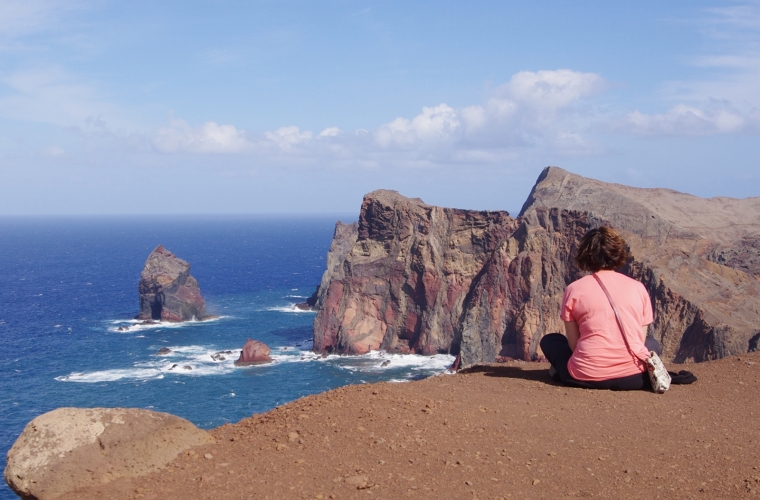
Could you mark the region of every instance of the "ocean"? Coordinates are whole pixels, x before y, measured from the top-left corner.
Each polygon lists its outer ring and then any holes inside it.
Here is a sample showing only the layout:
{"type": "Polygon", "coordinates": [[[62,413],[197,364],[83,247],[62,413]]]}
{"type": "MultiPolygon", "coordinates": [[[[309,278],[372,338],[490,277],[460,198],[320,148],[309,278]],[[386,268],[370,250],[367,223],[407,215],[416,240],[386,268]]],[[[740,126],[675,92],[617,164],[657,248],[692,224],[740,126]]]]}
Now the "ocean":
{"type": "MultiPolygon", "coordinates": [[[[137,407],[172,413],[206,429],[245,418],[304,396],[346,385],[383,381],[404,382],[442,373],[453,360],[450,356],[391,355],[377,352],[362,356],[320,356],[310,352],[314,314],[294,308],[313,292],[322,275],[336,219],[352,222],[352,216],[168,216],[160,217],[0,217],[0,444],[3,470],[7,452],[30,419],[58,407],[137,407]],[[190,264],[210,313],[221,316],[212,321],[137,326],[132,318],[138,313],[137,281],[147,256],[159,243],[190,264]],[[233,366],[247,337],[262,341],[272,349],[273,363],[242,368],[233,366]],[[227,349],[234,352],[215,360],[210,355],[227,349]],[[173,351],[167,356],[156,355],[163,346],[173,351]],[[131,326],[127,331],[118,331],[119,326],[131,326]]],[[[3,482],[0,499],[18,498],[3,482]]]]}

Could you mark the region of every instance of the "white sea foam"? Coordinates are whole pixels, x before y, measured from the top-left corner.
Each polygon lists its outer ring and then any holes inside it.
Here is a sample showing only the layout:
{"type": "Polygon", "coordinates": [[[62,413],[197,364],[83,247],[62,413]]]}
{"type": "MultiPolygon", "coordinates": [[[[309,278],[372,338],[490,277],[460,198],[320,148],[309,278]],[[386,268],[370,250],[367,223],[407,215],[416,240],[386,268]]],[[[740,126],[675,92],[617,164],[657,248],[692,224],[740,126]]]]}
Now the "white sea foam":
{"type": "Polygon", "coordinates": [[[211,318],[203,321],[191,320],[183,322],[168,322],[158,321],[147,323],[143,320],[132,319],[126,320],[111,320],[107,322],[111,326],[106,329],[110,332],[123,333],[130,333],[161,328],[172,328],[172,329],[195,326],[206,323],[221,320],[229,316],[218,316],[220,317],[211,318]],[[119,330],[120,327],[127,329],[119,330]]]}
{"type": "Polygon", "coordinates": [[[445,354],[440,354],[429,356],[410,354],[393,354],[381,351],[372,351],[364,355],[350,357],[363,360],[363,363],[356,365],[358,370],[364,372],[380,371],[402,369],[406,369],[414,371],[422,371],[443,372],[452,364],[455,358],[453,356],[445,354]]]}
{"type": "Polygon", "coordinates": [[[135,363],[131,368],[120,368],[90,372],[77,372],[64,376],[56,377],[56,380],[66,382],[82,382],[86,383],[109,382],[120,380],[149,380],[160,379],[166,376],[197,376],[220,375],[231,372],[235,369],[234,362],[240,354],[240,349],[228,349],[232,354],[221,354],[225,359],[213,359],[212,355],[218,353],[220,349],[203,346],[168,346],[171,352],[167,355],[157,356],[154,351],[147,356],[147,360],[135,363]]]}
{"type": "Polygon", "coordinates": [[[98,371],[85,373],[79,372],[74,372],[68,375],[56,377],[55,380],[66,382],[96,383],[103,382],[110,382],[124,379],[131,380],[141,380],[162,379],[163,375],[160,370],[145,368],[141,369],[137,368],[131,369],[117,369],[98,371]]]}
{"type": "Polygon", "coordinates": [[[132,367],[86,372],[76,372],[54,378],[62,382],[97,383],[131,380],[148,381],[171,377],[194,376],[192,377],[225,375],[237,370],[266,370],[273,365],[316,362],[332,364],[340,369],[359,374],[381,374],[387,371],[393,377],[390,381],[397,382],[406,381],[445,372],[454,360],[453,356],[439,354],[431,356],[391,354],[375,351],[362,355],[352,356],[330,355],[324,356],[305,349],[311,347],[311,341],[304,341],[299,343],[302,347],[292,345],[272,348],[270,355],[273,361],[266,364],[237,367],[233,364],[240,354],[240,349],[220,349],[216,347],[199,345],[181,346],[166,346],[171,351],[166,355],[157,355],[158,346],[154,346],[144,361],[134,363],[132,367]],[[211,356],[221,354],[222,359],[218,356],[211,356]],[[219,351],[231,351],[225,353],[219,351]]]}
{"type": "Polygon", "coordinates": [[[297,295],[287,295],[282,298],[289,298],[304,299],[308,298],[307,296],[297,295]]]}
{"type": "Polygon", "coordinates": [[[295,303],[290,304],[286,306],[269,307],[265,309],[268,311],[273,311],[289,313],[316,313],[316,311],[310,310],[304,310],[297,307],[295,303]]]}

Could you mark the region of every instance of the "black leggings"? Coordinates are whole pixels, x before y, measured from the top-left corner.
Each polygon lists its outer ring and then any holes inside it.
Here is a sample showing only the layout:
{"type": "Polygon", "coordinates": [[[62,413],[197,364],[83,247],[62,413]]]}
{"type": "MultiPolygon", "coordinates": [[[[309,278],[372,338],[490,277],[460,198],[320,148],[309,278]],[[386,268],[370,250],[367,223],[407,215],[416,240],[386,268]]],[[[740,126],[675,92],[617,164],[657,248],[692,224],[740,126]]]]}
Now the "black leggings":
{"type": "MultiPolygon", "coordinates": [[[[544,355],[555,369],[560,382],[565,385],[586,388],[617,390],[632,390],[651,389],[648,373],[646,372],[625,377],[600,381],[580,381],[575,379],[569,374],[567,366],[569,360],[573,353],[565,336],[558,333],[554,333],[544,336],[539,343],[544,355]]],[[[661,347],[657,340],[648,336],[645,341],[645,345],[649,351],[653,351],[660,355],[661,347]]]]}

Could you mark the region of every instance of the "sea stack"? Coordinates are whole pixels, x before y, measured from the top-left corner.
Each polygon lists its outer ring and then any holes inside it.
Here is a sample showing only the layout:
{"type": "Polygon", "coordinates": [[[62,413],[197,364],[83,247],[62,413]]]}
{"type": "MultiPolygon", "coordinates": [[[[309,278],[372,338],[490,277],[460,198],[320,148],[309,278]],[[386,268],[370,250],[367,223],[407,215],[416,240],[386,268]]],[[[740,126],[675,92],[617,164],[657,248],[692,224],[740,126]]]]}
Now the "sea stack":
{"type": "Polygon", "coordinates": [[[235,363],[236,366],[244,366],[267,363],[273,361],[269,354],[271,351],[269,347],[260,341],[248,339],[241,352],[239,359],[235,363]]]}
{"type": "Polygon", "coordinates": [[[138,287],[140,304],[140,312],[136,319],[147,320],[156,320],[174,322],[211,319],[213,316],[206,313],[204,300],[201,295],[198,282],[190,273],[190,264],[177,257],[160,244],[149,256],[145,264],[138,287]]]}

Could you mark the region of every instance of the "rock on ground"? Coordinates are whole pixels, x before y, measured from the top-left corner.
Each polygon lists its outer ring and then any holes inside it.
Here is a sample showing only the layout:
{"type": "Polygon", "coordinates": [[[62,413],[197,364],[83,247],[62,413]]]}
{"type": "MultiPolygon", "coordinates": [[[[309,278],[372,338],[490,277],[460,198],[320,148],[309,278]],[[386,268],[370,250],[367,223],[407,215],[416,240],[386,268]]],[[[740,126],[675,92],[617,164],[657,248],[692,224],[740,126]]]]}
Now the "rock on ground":
{"type": "Polygon", "coordinates": [[[118,478],[140,476],[158,470],[183,451],[191,447],[214,442],[214,438],[188,421],[173,415],[140,409],[115,408],[111,409],[99,408],[88,409],[60,408],[39,416],[29,423],[8,453],[5,480],[16,493],[23,498],[46,500],[56,498],[66,493],[101,485],[118,478]]]}
{"type": "Polygon", "coordinates": [[[145,264],[138,287],[140,304],[140,311],[137,318],[144,320],[156,320],[176,322],[210,319],[214,316],[206,313],[205,302],[201,295],[197,280],[190,273],[190,264],[159,245],[149,256],[145,264]]]}

